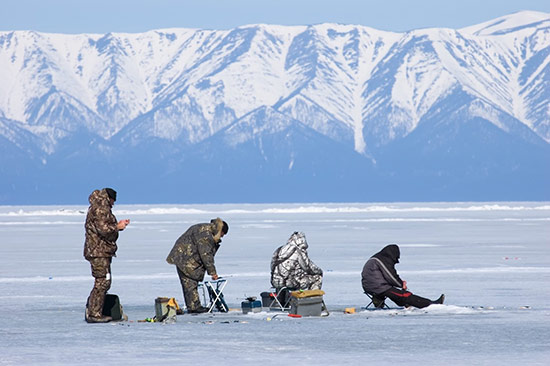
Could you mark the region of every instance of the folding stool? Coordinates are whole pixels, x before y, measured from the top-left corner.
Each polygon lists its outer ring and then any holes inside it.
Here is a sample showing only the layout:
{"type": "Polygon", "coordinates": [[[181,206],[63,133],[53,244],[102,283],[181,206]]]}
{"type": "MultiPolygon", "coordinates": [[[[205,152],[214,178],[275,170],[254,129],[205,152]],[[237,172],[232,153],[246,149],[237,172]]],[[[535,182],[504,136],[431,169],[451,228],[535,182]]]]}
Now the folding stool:
{"type": "Polygon", "coordinates": [[[209,296],[209,301],[207,306],[209,309],[207,313],[211,313],[215,305],[220,312],[228,312],[229,309],[224,299],[223,294],[223,290],[227,284],[227,280],[222,278],[217,279],[219,280],[211,281],[204,281],[204,283],[199,283],[198,287],[202,289],[203,298],[206,305],[207,301],[206,300],[205,287],[208,292],[209,296]]]}
{"type": "Polygon", "coordinates": [[[281,287],[270,293],[270,295],[273,299],[268,307],[271,309],[275,309],[283,311],[288,311],[290,308],[290,302],[291,298],[290,293],[297,289],[285,287],[281,287]]]}
{"type": "Polygon", "coordinates": [[[381,299],[382,303],[378,303],[378,301],[380,301],[375,295],[367,292],[363,292],[366,294],[370,301],[368,305],[364,308],[368,310],[371,305],[376,309],[389,309],[389,306],[384,302],[386,301],[382,300],[381,299]],[[377,303],[376,305],[375,302],[377,302],[377,303]]]}

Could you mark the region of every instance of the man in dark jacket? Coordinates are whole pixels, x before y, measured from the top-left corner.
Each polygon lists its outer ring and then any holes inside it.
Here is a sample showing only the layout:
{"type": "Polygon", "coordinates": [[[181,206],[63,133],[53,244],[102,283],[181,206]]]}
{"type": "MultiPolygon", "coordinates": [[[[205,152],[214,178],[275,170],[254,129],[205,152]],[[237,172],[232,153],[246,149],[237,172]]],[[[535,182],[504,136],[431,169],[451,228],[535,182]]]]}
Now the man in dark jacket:
{"type": "Polygon", "coordinates": [[[116,256],[117,247],[116,242],[120,231],[124,230],[131,220],[122,220],[118,222],[111,210],[116,200],[116,191],[110,188],[105,188],[100,190],[94,190],[89,197],[89,201],[90,205],[88,209],[85,225],[85,234],[84,257],[90,262],[92,274],[95,279],[94,286],[88,298],[86,316],[86,321],[90,323],[103,323],[112,320],[111,318],[102,314],[106,294],[111,285],[111,271],[110,267],[113,256],[116,256]]]}
{"type": "Polygon", "coordinates": [[[228,231],[228,224],[219,218],[215,218],[209,223],[204,223],[193,225],[184,233],[177,240],[166,260],[170,264],[176,265],[182,288],[187,309],[189,313],[200,313],[207,312],[208,308],[201,306],[197,288],[198,282],[203,281],[206,272],[211,276],[212,280],[217,280],[218,276],[214,261],[214,257],[220,246],[221,239],[228,231]]]}
{"type": "Polygon", "coordinates": [[[413,294],[407,290],[407,283],[399,277],[395,268],[395,264],[399,263],[400,253],[399,247],[394,243],[385,247],[379,252],[373,255],[365,264],[362,271],[362,286],[365,292],[371,295],[374,306],[379,308],[383,307],[385,298],[388,297],[399,306],[423,308],[433,304],[443,304],[444,298],[443,294],[435,301],[430,300],[413,294]]]}

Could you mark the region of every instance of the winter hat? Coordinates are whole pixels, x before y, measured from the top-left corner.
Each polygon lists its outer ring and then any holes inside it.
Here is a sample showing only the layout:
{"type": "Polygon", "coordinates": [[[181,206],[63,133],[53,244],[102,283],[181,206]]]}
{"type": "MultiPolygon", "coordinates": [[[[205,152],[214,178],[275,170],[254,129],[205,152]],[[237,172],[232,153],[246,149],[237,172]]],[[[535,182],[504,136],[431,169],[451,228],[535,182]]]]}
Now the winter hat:
{"type": "Polygon", "coordinates": [[[116,201],[117,192],[111,188],[105,188],[106,193],[107,193],[109,198],[114,199],[112,200],[116,201]]]}

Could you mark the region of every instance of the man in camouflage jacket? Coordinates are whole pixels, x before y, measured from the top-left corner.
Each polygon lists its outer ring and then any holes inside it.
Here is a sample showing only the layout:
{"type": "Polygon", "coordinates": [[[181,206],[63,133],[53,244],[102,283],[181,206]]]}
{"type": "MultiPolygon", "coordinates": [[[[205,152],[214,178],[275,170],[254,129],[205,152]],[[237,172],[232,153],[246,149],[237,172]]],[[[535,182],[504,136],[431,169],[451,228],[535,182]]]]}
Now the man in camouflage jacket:
{"type": "Polygon", "coordinates": [[[308,245],[304,233],[300,232],[294,232],[288,240],[286,244],[278,248],[273,254],[271,264],[271,280],[272,286],[278,289],[285,287],[292,289],[312,290],[317,289],[321,289],[323,272],[319,267],[309,259],[307,251],[308,245]]]}
{"type": "Polygon", "coordinates": [[[204,223],[193,225],[184,233],[177,240],[166,260],[170,264],[176,265],[178,275],[180,279],[186,305],[189,313],[199,313],[209,310],[201,305],[197,288],[198,282],[203,281],[206,272],[210,275],[213,280],[217,280],[218,276],[214,261],[214,257],[220,246],[221,239],[228,231],[228,224],[219,218],[215,218],[209,223],[204,223]]]}
{"type": "Polygon", "coordinates": [[[94,190],[89,197],[89,206],[85,224],[85,234],[84,257],[90,262],[92,275],[95,279],[94,286],[89,296],[87,304],[86,320],[91,323],[103,322],[107,322],[111,320],[109,316],[103,316],[102,312],[106,294],[111,285],[111,270],[110,268],[112,257],[116,255],[117,248],[116,241],[120,231],[124,230],[130,221],[126,220],[117,221],[111,210],[113,205],[116,200],[116,191],[110,188],[105,188],[100,190],[94,190]]]}

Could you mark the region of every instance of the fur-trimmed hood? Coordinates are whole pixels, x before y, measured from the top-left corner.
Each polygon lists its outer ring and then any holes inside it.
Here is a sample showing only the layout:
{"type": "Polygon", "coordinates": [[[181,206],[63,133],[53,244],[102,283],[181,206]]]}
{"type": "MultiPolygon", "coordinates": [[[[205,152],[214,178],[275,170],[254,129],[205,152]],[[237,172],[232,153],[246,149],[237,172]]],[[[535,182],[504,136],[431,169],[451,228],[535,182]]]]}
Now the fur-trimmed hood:
{"type": "Polygon", "coordinates": [[[211,231],[214,239],[216,243],[220,243],[221,242],[221,238],[223,226],[223,221],[221,218],[217,217],[218,218],[213,219],[210,221],[211,225],[211,231]]]}

